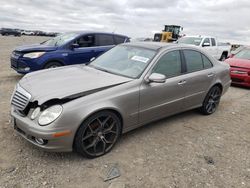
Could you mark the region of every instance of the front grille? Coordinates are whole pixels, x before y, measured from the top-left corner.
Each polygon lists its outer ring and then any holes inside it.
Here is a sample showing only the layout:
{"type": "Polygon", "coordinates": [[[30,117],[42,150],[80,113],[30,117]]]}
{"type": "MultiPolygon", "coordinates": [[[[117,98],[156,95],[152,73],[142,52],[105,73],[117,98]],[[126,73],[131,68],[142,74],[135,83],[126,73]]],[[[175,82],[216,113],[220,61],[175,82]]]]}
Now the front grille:
{"type": "Polygon", "coordinates": [[[17,68],[18,67],[18,63],[17,63],[16,59],[12,58],[11,59],[11,67],[17,68]]]}
{"type": "Polygon", "coordinates": [[[231,78],[232,80],[232,82],[240,82],[238,83],[243,82],[245,81],[239,78],[231,78]]]}
{"type": "Polygon", "coordinates": [[[24,111],[27,106],[28,105],[31,98],[31,95],[26,91],[18,85],[17,84],[16,90],[15,90],[11,100],[11,104],[13,105],[15,109],[22,111],[24,111]]]}

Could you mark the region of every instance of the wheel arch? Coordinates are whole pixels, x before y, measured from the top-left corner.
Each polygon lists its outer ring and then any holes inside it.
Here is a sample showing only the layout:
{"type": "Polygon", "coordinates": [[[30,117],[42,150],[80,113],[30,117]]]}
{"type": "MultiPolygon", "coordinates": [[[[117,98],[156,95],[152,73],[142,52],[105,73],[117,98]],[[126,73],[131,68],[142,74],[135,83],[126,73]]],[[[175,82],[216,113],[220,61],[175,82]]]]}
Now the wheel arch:
{"type": "Polygon", "coordinates": [[[223,92],[223,88],[224,89],[222,84],[219,82],[218,82],[214,84],[210,89],[215,86],[218,86],[221,90],[221,92],[223,92]]]}
{"type": "Polygon", "coordinates": [[[225,55],[225,58],[227,58],[229,53],[228,51],[223,51],[221,55],[220,60],[221,60],[223,55],[225,55]]]}
{"type": "Polygon", "coordinates": [[[202,101],[202,103],[203,103],[208,93],[213,87],[218,86],[221,90],[222,94],[223,92],[223,85],[219,82],[217,82],[213,84],[212,83],[211,88],[210,86],[206,93],[202,101]]]}
{"type": "Polygon", "coordinates": [[[63,66],[65,66],[65,62],[64,64],[63,60],[57,59],[51,59],[47,61],[43,64],[43,69],[46,68],[44,67],[50,63],[55,62],[59,63],[63,66]]]}
{"type": "Polygon", "coordinates": [[[224,90],[222,83],[218,82],[215,83],[211,85],[211,87],[207,90],[207,94],[213,87],[218,86],[221,90],[223,93],[223,88],[224,90]]]}
{"type": "Polygon", "coordinates": [[[118,109],[111,107],[107,107],[105,108],[97,109],[92,111],[81,120],[74,134],[74,136],[72,148],[74,148],[75,138],[78,131],[83,122],[87,120],[88,118],[97,113],[104,111],[110,111],[116,114],[118,118],[119,118],[121,122],[121,126],[120,135],[122,134],[123,130],[124,120],[122,114],[118,109]]]}

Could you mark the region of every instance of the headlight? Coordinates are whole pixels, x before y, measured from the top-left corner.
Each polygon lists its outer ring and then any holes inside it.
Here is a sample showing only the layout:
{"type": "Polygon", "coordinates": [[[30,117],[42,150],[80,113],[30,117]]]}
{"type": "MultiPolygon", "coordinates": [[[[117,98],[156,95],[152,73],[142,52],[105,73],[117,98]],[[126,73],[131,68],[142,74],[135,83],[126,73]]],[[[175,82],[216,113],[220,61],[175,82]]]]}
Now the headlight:
{"type": "Polygon", "coordinates": [[[32,53],[27,53],[23,55],[23,57],[30,58],[32,59],[37,58],[43,55],[44,54],[46,53],[44,52],[30,52],[32,53]]]}
{"type": "Polygon", "coordinates": [[[40,107],[37,107],[32,113],[30,118],[32,119],[30,120],[33,120],[39,115],[40,111],[40,107]]]}
{"type": "Polygon", "coordinates": [[[42,126],[47,125],[51,123],[57,119],[60,115],[61,114],[63,109],[61,105],[56,105],[51,107],[50,107],[42,112],[38,120],[38,123],[42,126]]]}

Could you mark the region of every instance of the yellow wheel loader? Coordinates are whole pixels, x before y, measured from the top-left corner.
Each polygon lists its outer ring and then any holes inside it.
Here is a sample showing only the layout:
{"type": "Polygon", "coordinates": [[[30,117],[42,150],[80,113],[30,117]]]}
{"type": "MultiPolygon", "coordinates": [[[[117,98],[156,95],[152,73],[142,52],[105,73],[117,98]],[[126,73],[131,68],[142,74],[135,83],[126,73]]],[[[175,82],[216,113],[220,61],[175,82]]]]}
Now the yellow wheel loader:
{"type": "Polygon", "coordinates": [[[163,31],[162,29],[162,33],[155,33],[154,37],[154,41],[161,42],[172,42],[177,40],[180,36],[180,31],[184,29],[180,26],[174,25],[165,25],[165,27],[163,31]]]}

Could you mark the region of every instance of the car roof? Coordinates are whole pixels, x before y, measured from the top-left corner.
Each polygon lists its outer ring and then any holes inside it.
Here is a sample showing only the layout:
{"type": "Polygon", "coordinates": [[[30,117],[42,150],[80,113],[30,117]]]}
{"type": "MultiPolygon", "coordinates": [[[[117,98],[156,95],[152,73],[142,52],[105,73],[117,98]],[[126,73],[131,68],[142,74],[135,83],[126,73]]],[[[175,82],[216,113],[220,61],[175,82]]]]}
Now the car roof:
{"type": "Polygon", "coordinates": [[[139,47],[145,48],[153,50],[158,50],[162,49],[178,47],[181,48],[185,47],[186,48],[198,49],[198,48],[191,45],[184,44],[172,43],[156,42],[132,42],[128,43],[125,43],[120,45],[125,45],[139,47]]]}
{"type": "Polygon", "coordinates": [[[108,32],[93,31],[89,31],[85,30],[87,31],[76,31],[64,32],[67,33],[74,33],[78,35],[89,34],[106,34],[120,36],[124,37],[129,38],[128,36],[120,34],[108,32]]]}
{"type": "Polygon", "coordinates": [[[213,36],[199,35],[191,35],[189,36],[187,35],[182,37],[186,38],[184,37],[189,37],[202,38],[217,38],[213,36]]]}

